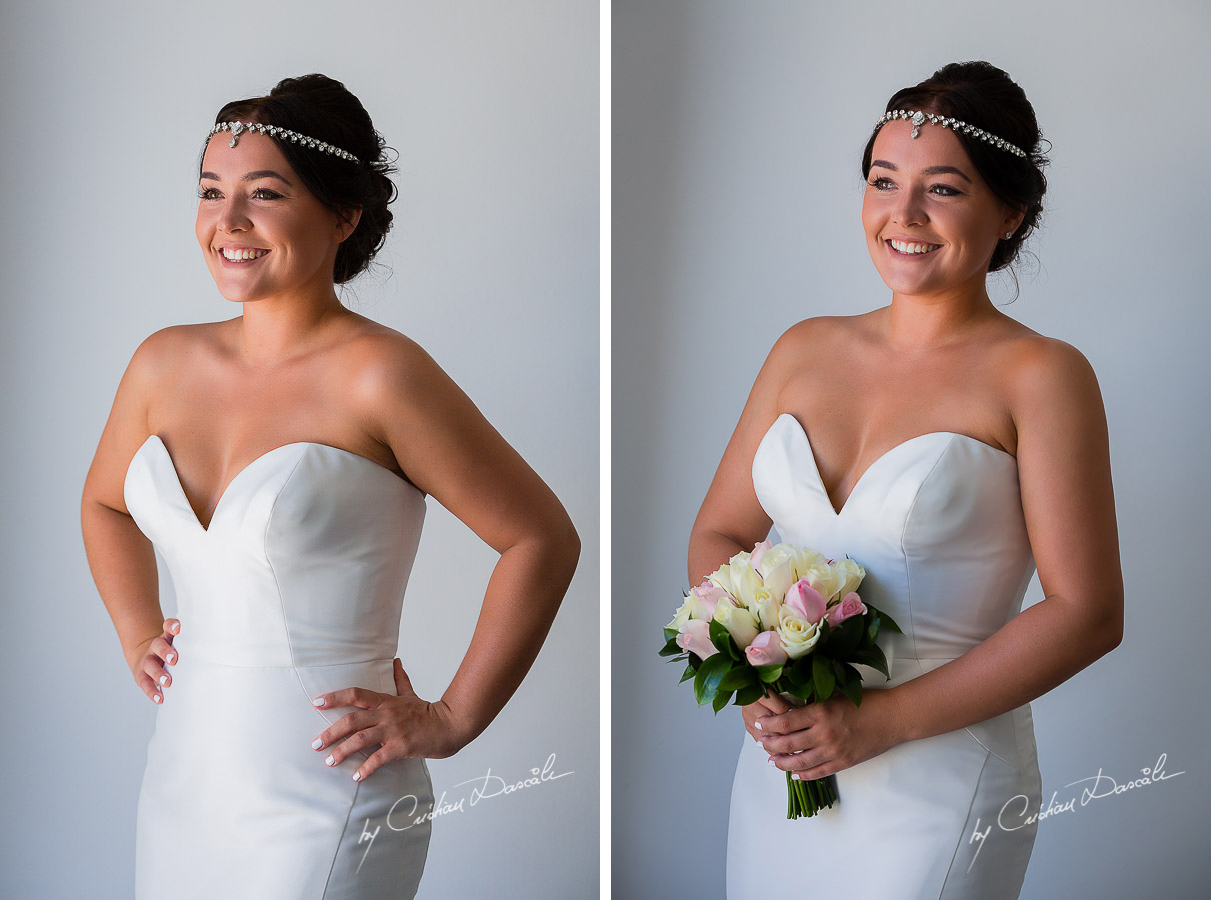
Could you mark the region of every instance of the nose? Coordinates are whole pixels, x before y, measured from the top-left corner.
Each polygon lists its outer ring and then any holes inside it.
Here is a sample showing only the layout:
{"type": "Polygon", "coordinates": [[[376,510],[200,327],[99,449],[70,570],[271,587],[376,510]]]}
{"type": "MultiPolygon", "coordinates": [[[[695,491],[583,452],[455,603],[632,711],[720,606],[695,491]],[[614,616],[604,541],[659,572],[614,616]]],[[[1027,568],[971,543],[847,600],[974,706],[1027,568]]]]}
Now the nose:
{"type": "Polygon", "coordinates": [[[217,226],[223,231],[229,233],[246,230],[251,224],[247,216],[243,198],[238,195],[221,199],[217,226]]]}
{"type": "Polygon", "coordinates": [[[928,219],[922,191],[914,187],[906,187],[897,192],[896,207],[893,212],[893,220],[901,225],[918,224],[924,224],[928,219]]]}

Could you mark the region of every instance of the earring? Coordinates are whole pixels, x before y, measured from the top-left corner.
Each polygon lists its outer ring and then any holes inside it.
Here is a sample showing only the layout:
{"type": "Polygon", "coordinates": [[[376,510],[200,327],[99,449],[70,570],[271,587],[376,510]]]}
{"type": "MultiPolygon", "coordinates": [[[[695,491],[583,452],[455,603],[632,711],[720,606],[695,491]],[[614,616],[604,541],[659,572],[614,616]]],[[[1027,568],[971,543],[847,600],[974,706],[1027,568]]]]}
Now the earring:
{"type": "Polygon", "coordinates": [[[1007,231],[1004,235],[1004,239],[1009,239],[1013,236],[1011,231],[1007,231]]]}

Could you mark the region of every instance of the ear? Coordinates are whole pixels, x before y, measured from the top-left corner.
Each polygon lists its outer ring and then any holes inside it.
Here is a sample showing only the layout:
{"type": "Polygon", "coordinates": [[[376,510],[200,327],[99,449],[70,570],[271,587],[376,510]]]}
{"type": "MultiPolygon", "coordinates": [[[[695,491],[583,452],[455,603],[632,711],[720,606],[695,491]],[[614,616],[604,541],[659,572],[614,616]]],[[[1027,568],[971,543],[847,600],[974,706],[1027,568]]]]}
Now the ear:
{"type": "Polygon", "coordinates": [[[1001,233],[1010,232],[1016,232],[1025,218],[1026,208],[1022,208],[1006,207],[1006,214],[1001,227],[1001,233]]]}
{"type": "Polygon", "coordinates": [[[338,214],[337,221],[335,227],[335,236],[338,243],[342,242],[348,238],[355,230],[360,220],[362,212],[362,207],[358,206],[347,210],[342,214],[338,214]]]}

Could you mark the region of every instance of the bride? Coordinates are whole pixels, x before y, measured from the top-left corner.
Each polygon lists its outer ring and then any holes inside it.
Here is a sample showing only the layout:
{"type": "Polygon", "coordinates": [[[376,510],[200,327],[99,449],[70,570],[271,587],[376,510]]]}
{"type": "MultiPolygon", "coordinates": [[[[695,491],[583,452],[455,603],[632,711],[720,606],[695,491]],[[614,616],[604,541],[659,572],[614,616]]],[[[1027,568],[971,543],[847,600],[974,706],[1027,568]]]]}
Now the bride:
{"type": "MultiPolygon", "coordinates": [[[[485,730],[519,686],[542,645],[578,562],[579,538],[559,500],[433,359],[408,337],[344,308],[333,288],[364,271],[386,238],[394,193],[383,141],[360,102],[339,81],[313,74],[281,81],[268,96],[235,101],[221,108],[200,160],[196,233],[208,269],[224,298],[242,304],[242,315],[220,322],[163,328],[142,342],[126,370],[84,486],[82,524],[89,561],[136,685],[158,709],[137,811],[136,896],[226,897],[413,896],[428,852],[433,792],[425,760],[451,757],[485,730]],[[418,697],[396,652],[402,599],[430,495],[499,553],[466,656],[440,699],[418,697]],[[179,617],[162,618],[153,549],[160,550],[172,572],[179,617]]],[[[435,641],[441,626],[416,622],[435,641]]]]}
{"type": "Polygon", "coordinates": [[[773,524],[782,539],[838,557],[848,554],[867,569],[861,595],[897,620],[905,634],[880,637],[891,664],[891,680],[865,672],[861,707],[842,697],[793,709],[776,694],[742,708],[746,737],[732,786],[727,859],[727,897],[769,900],[823,891],[870,899],[1018,897],[1034,841],[1041,786],[1029,703],[1115,648],[1123,636],[1123,593],[1105,414],[1095,373],[1079,350],[1018,323],[991,304],[986,275],[1011,265],[1039,220],[1046,183],[1034,108],[1005,72],[985,62],[953,63],[892,96],[864,151],[862,220],[871,259],[891,293],[891,304],[862,315],[812,317],[789,328],[775,343],[758,375],[693,526],[687,555],[691,585],[764,538],[773,524]],[[807,780],[836,775],[838,802],[813,817],[787,820],[786,772],[807,780]],[[1045,599],[1021,612],[1021,599],[1036,568],[1045,599]],[[792,877],[782,861],[812,861],[792,877]]]}

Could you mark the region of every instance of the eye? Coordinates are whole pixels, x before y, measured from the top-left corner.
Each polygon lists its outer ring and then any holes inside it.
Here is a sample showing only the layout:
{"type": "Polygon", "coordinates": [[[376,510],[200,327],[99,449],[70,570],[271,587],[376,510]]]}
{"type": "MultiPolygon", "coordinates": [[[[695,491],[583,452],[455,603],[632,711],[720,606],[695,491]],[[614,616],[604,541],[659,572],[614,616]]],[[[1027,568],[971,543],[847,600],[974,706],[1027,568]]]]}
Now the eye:
{"type": "Polygon", "coordinates": [[[933,186],[935,189],[939,189],[949,192],[941,195],[943,196],[958,196],[961,192],[947,185],[938,184],[933,186]]]}
{"type": "MultiPolygon", "coordinates": [[[[281,195],[269,189],[263,188],[258,188],[253,193],[254,196],[260,194],[267,195],[260,199],[270,200],[280,198],[281,195]]],[[[213,188],[203,188],[198,191],[197,197],[204,200],[214,199],[208,195],[212,193],[217,193],[217,190],[213,188]]]]}
{"type": "Polygon", "coordinates": [[[876,177],[867,183],[881,191],[886,189],[879,187],[880,183],[886,182],[886,183],[890,184],[890,180],[885,177],[876,177]]]}

